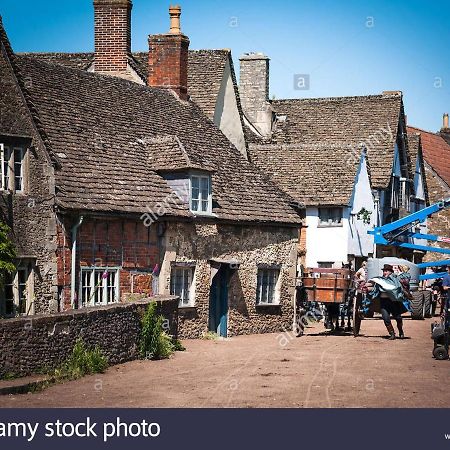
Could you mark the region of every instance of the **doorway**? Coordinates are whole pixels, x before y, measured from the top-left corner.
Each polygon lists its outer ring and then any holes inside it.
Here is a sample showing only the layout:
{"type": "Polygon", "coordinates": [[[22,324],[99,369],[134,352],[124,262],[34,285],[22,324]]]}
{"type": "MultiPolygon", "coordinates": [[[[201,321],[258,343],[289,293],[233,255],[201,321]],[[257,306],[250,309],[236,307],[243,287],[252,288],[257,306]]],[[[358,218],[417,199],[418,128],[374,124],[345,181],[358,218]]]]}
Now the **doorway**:
{"type": "Polygon", "coordinates": [[[213,277],[210,290],[209,319],[209,331],[216,333],[222,337],[227,337],[228,319],[228,291],[231,271],[228,264],[221,264],[217,272],[213,277]]]}

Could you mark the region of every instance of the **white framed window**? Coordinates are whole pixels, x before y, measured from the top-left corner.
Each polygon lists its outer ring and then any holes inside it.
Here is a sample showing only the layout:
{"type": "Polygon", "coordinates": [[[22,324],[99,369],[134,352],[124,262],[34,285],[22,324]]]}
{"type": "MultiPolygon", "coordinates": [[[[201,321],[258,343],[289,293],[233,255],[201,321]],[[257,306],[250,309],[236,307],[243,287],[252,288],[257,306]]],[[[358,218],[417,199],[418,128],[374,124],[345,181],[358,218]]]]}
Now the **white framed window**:
{"type": "Polygon", "coordinates": [[[170,295],[175,295],[180,297],[179,306],[182,307],[193,306],[194,297],[193,288],[194,273],[195,267],[191,265],[187,266],[173,265],[171,270],[170,291],[170,295]]]}
{"type": "Polygon", "coordinates": [[[195,174],[190,176],[190,209],[193,213],[198,214],[212,214],[212,200],[211,175],[203,175],[195,174]]]}
{"type": "Polygon", "coordinates": [[[342,226],[343,208],[339,207],[320,207],[319,210],[319,226],[342,226]]]}
{"type": "Polygon", "coordinates": [[[81,268],[80,287],[80,297],[82,307],[88,307],[106,305],[119,302],[119,268],[81,268]]]}
{"type": "Polygon", "coordinates": [[[29,315],[34,313],[33,296],[34,288],[33,267],[33,263],[22,262],[14,274],[6,274],[5,281],[0,298],[0,316],[5,317],[13,317],[23,315],[29,315]]]}
{"type": "Polygon", "coordinates": [[[9,146],[4,144],[0,144],[1,168],[2,168],[1,181],[1,186],[2,190],[10,190],[14,192],[24,192],[24,164],[26,151],[23,147],[17,146],[9,146]]]}
{"type": "Polygon", "coordinates": [[[259,267],[257,275],[257,305],[267,305],[278,304],[277,285],[279,280],[280,270],[279,268],[273,268],[259,267]]]}

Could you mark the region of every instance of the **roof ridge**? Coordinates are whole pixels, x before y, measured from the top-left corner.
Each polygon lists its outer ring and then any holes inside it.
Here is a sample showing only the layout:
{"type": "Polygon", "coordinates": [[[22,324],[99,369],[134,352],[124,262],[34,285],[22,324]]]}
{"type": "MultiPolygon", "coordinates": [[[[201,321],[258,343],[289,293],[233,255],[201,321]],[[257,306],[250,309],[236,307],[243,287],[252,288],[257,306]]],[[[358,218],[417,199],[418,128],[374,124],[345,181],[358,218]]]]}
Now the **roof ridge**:
{"type": "Polygon", "coordinates": [[[397,94],[388,95],[384,94],[370,94],[368,95],[351,96],[331,97],[304,98],[299,98],[279,99],[271,100],[272,103],[291,102],[316,102],[335,101],[352,100],[356,99],[360,100],[365,99],[365,100],[369,99],[370,100],[387,98],[385,99],[400,98],[402,97],[397,94]]]}

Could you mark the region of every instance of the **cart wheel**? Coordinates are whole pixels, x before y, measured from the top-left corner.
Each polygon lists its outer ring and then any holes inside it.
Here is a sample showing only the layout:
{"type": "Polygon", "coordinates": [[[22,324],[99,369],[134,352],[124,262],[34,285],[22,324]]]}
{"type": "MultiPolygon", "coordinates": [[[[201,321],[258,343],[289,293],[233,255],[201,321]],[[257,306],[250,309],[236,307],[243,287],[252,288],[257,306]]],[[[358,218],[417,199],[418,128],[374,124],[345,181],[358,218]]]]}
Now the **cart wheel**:
{"type": "Polygon", "coordinates": [[[359,335],[362,320],[360,310],[362,298],[361,300],[361,294],[358,293],[354,298],[353,305],[353,333],[354,337],[360,336],[359,335]]]}
{"type": "Polygon", "coordinates": [[[433,356],[438,360],[446,360],[450,357],[449,356],[447,349],[446,350],[445,346],[436,346],[433,351],[433,356]]]}

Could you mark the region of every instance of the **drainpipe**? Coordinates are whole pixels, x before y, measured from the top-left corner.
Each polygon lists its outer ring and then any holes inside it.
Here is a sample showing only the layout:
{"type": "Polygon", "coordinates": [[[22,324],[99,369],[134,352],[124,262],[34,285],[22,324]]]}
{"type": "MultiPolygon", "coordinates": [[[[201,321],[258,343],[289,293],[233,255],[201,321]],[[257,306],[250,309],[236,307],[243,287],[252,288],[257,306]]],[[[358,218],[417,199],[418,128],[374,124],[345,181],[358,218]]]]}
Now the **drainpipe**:
{"type": "Polygon", "coordinates": [[[72,251],[71,258],[72,256],[71,265],[71,307],[73,310],[75,305],[76,281],[76,256],[77,236],[77,232],[83,221],[84,217],[80,215],[78,222],[73,226],[71,231],[72,233],[72,251]]]}

